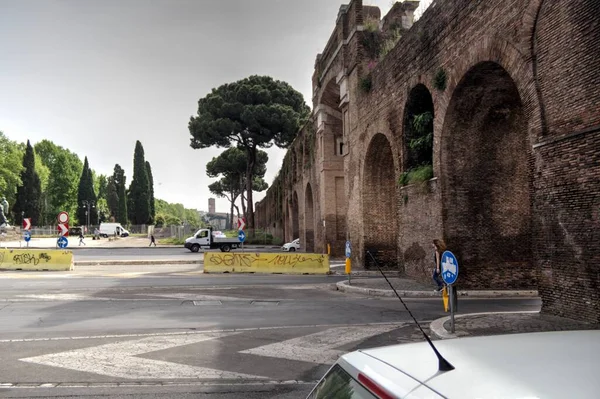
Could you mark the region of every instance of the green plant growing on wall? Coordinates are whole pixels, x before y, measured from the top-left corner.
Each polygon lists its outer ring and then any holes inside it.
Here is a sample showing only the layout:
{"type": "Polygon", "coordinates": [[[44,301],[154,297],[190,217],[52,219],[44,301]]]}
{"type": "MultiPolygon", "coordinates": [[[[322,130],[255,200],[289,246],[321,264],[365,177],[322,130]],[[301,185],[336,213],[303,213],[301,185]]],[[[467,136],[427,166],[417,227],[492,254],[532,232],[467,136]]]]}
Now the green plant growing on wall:
{"type": "Polygon", "coordinates": [[[433,81],[433,87],[440,91],[444,91],[446,89],[447,81],[447,76],[445,71],[443,68],[439,68],[435,75],[433,81]]]}
{"type": "Polygon", "coordinates": [[[433,169],[432,165],[423,165],[410,169],[401,174],[398,183],[401,186],[405,186],[411,184],[422,183],[427,181],[433,178],[433,169]]]}
{"type": "Polygon", "coordinates": [[[359,81],[359,86],[360,90],[364,93],[369,93],[372,87],[372,74],[370,73],[365,76],[360,78],[359,81]]]}

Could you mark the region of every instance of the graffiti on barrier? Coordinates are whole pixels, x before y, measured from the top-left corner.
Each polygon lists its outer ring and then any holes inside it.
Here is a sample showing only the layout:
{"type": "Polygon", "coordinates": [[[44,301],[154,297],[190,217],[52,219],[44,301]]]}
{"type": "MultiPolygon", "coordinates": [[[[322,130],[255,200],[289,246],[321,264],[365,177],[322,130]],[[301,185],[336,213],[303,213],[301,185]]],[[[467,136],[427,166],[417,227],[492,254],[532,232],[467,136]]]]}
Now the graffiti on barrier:
{"type": "Polygon", "coordinates": [[[258,253],[213,253],[207,256],[209,263],[218,266],[225,266],[230,267],[234,266],[239,267],[250,267],[255,266],[262,262],[270,265],[281,266],[288,266],[292,268],[306,264],[312,264],[317,263],[320,267],[325,262],[325,257],[321,255],[311,255],[313,256],[298,254],[280,254],[273,256],[264,256],[258,253]]]}
{"type": "Polygon", "coordinates": [[[18,254],[13,256],[13,263],[17,265],[25,265],[32,264],[36,266],[42,261],[48,262],[51,260],[51,256],[46,253],[39,253],[36,257],[36,253],[24,253],[18,254]]]}

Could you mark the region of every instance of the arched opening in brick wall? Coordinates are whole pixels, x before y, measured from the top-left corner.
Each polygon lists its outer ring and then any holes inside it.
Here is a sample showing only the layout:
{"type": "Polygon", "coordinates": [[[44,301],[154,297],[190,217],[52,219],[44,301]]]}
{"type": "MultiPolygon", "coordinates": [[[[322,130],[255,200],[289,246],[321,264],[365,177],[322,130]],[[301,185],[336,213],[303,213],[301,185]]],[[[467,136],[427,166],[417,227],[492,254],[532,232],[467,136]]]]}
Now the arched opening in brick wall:
{"type": "Polygon", "coordinates": [[[307,252],[314,252],[315,242],[315,218],[314,211],[313,196],[312,189],[310,183],[308,183],[306,188],[305,195],[305,247],[307,252]]]}
{"type": "Polygon", "coordinates": [[[457,255],[460,267],[460,275],[457,284],[465,288],[530,288],[535,286],[531,242],[530,170],[528,164],[530,149],[527,138],[527,120],[516,84],[506,70],[496,63],[484,62],[473,66],[460,81],[452,96],[445,118],[442,136],[441,164],[444,176],[443,189],[444,233],[449,249],[457,255]]]}
{"type": "Polygon", "coordinates": [[[364,234],[365,262],[366,269],[372,267],[371,257],[365,251],[369,251],[374,254],[377,261],[380,265],[389,268],[398,268],[398,253],[397,190],[395,178],[395,170],[391,145],[384,134],[376,134],[371,141],[367,150],[364,167],[362,199],[364,234]]]}
{"type": "Polygon", "coordinates": [[[291,209],[292,223],[292,236],[291,240],[298,238],[300,234],[299,231],[299,202],[297,193],[294,190],[292,197],[291,209]]]}
{"type": "Polygon", "coordinates": [[[422,170],[428,167],[432,174],[433,146],[433,130],[434,110],[432,96],[426,86],[422,84],[418,84],[410,92],[406,105],[404,115],[404,132],[403,136],[404,140],[404,171],[416,173],[417,169],[422,170]]]}

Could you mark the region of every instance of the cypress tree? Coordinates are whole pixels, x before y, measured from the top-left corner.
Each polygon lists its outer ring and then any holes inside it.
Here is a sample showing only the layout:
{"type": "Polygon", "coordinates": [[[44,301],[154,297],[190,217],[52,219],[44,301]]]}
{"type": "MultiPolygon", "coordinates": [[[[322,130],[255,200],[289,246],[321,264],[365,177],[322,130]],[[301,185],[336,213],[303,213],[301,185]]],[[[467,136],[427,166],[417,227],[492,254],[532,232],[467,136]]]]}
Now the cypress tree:
{"type": "Polygon", "coordinates": [[[118,188],[112,176],[107,179],[107,186],[106,190],[107,192],[106,197],[110,215],[116,221],[118,220],[119,202],[118,188]]]}
{"type": "Polygon", "coordinates": [[[35,153],[28,139],[25,153],[23,159],[23,168],[20,174],[22,185],[17,188],[16,201],[13,210],[15,217],[16,224],[20,225],[22,216],[26,218],[31,218],[32,225],[37,225],[41,215],[41,182],[39,176],[35,170],[35,153]]]}
{"type": "Polygon", "coordinates": [[[149,196],[150,204],[150,218],[148,222],[148,224],[153,224],[155,220],[155,202],[152,171],[150,163],[146,160],[146,168],[148,177],[150,197],[149,196]]]}
{"type": "Polygon", "coordinates": [[[77,201],[78,205],[77,214],[77,218],[80,225],[87,225],[87,220],[86,212],[90,211],[89,220],[91,225],[95,224],[97,217],[95,216],[96,212],[95,207],[89,206],[87,203],[96,205],[96,198],[93,186],[93,180],[87,157],[85,157],[84,164],[78,188],[78,197],[77,201]]]}
{"type": "Polygon", "coordinates": [[[133,177],[130,189],[130,198],[133,209],[131,209],[132,223],[139,225],[148,223],[150,219],[150,193],[149,182],[144,155],[144,151],[141,142],[137,140],[134,153],[134,164],[133,177]]]}

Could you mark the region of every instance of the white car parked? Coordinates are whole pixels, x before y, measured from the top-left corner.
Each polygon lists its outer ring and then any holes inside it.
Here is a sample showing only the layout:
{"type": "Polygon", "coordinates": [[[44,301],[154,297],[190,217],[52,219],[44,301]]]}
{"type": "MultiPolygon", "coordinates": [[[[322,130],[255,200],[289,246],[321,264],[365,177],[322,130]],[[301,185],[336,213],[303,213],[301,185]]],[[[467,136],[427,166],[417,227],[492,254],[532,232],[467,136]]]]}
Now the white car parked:
{"type": "Polygon", "coordinates": [[[579,399],[600,397],[600,381],[598,377],[600,353],[600,330],[588,330],[514,334],[463,338],[434,341],[436,349],[455,368],[448,371],[438,370],[439,360],[427,342],[395,345],[356,351],[341,356],[318,383],[308,396],[309,399],[341,398],[347,399],[436,398],[458,398],[462,399],[479,398],[575,398],[579,399]]]}
{"type": "Polygon", "coordinates": [[[282,246],[282,250],[288,252],[294,252],[299,250],[300,248],[300,242],[299,238],[298,238],[289,243],[287,243],[282,246]]]}

